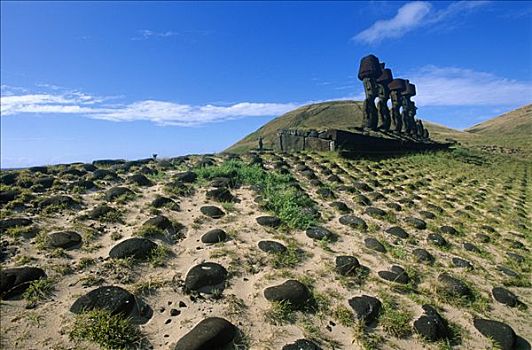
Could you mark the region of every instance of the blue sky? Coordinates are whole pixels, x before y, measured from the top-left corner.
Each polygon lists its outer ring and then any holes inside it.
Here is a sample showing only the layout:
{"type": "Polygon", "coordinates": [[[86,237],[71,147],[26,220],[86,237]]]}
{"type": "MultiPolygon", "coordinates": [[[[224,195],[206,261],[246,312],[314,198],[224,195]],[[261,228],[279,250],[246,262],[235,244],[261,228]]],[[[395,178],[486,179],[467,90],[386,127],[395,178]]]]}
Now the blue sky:
{"type": "Polygon", "coordinates": [[[315,101],[362,98],[362,86],[356,75],[360,58],[373,52],[392,69],[394,76],[408,78],[418,87],[418,117],[456,128],[464,128],[532,102],[532,2],[178,2],[11,2],[1,1],[1,166],[5,168],[109,158],[143,158],[155,153],[164,156],[220,151],[273,118],[298,106],[315,101]]]}

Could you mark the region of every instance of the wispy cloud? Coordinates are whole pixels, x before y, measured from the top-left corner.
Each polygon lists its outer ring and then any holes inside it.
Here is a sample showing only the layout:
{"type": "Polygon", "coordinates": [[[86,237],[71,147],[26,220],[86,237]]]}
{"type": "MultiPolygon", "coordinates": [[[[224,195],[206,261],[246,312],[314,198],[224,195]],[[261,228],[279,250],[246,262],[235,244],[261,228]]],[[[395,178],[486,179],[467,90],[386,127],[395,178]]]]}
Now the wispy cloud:
{"type": "Polygon", "coordinates": [[[242,102],[225,105],[192,105],[156,100],[144,100],[126,104],[118,104],[108,105],[104,103],[107,99],[93,96],[79,92],[73,92],[62,93],[55,91],[44,93],[23,93],[16,89],[12,90],[3,89],[0,101],[1,117],[7,117],[22,114],[67,114],[82,115],[90,118],[120,122],[141,120],[150,121],[160,125],[195,126],[216,122],[247,117],[277,116],[297,107],[299,105],[292,103],[270,103],[242,102]]]}
{"type": "Polygon", "coordinates": [[[406,75],[417,87],[418,94],[415,98],[417,104],[421,106],[495,106],[499,105],[506,106],[517,106],[532,103],[532,81],[519,81],[500,77],[491,73],[476,71],[469,69],[454,67],[438,67],[429,65],[416,70],[406,75]]]}
{"type": "MultiPolygon", "coordinates": [[[[248,117],[267,117],[280,115],[305,104],[325,101],[307,101],[299,103],[252,102],[212,103],[201,105],[194,105],[158,100],[142,100],[129,103],[108,104],[109,97],[99,97],[77,91],[52,91],[35,93],[25,89],[15,88],[3,85],[0,103],[2,117],[9,117],[22,114],[78,115],[90,118],[118,122],[139,121],[148,121],[161,125],[171,125],[188,127],[248,117]]],[[[491,73],[456,67],[438,67],[429,65],[405,74],[417,87],[418,94],[414,99],[418,106],[449,107],[489,107],[514,108],[521,105],[532,103],[532,81],[519,81],[500,77],[491,73]]],[[[359,90],[352,95],[334,99],[350,99],[361,100],[365,97],[361,85],[359,90]]]]}
{"type": "Polygon", "coordinates": [[[155,31],[147,29],[137,31],[136,35],[130,38],[132,40],[141,40],[158,39],[162,39],[176,37],[187,40],[193,40],[192,37],[203,36],[208,35],[211,31],[201,30],[196,30],[174,31],[155,31]]]}
{"type": "Polygon", "coordinates": [[[158,32],[150,30],[145,29],[143,30],[139,30],[136,36],[132,37],[131,40],[147,40],[151,38],[165,38],[182,35],[179,33],[174,31],[170,31],[158,32]]]}
{"type": "Polygon", "coordinates": [[[444,22],[448,20],[468,13],[474,9],[485,5],[488,1],[463,1],[453,2],[445,8],[440,10],[435,10],[433,6],[430,2],[422,1],[413,1],[406,4],[399,8],[395,16],[389,19],[378,20],[369,27],[353,37],[355,41],[366,44],[376,44],[386,39],[392,39],[401,37],[410,32],[419,28],[444,22]]]}

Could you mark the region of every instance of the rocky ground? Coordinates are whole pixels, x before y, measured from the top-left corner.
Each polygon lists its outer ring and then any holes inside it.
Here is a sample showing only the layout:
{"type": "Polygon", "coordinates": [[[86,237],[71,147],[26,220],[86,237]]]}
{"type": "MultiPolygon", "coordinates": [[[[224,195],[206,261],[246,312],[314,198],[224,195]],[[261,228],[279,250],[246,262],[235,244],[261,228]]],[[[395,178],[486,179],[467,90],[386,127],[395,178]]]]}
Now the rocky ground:
{"type": "Polygon", "coordinates": [[[235,348],[241,349],[528,349],[532,333],[530,235],[531,162],[459,149],[452,152],[410,155],[392,158],[346,160],[329,153],[186,156],[167,160],[119,161],[96,161],[91,164],[60,165],[1,172],[1,187],[1,347],[5,349],[88,349],[111,348],[201,349],[235,348]]]}

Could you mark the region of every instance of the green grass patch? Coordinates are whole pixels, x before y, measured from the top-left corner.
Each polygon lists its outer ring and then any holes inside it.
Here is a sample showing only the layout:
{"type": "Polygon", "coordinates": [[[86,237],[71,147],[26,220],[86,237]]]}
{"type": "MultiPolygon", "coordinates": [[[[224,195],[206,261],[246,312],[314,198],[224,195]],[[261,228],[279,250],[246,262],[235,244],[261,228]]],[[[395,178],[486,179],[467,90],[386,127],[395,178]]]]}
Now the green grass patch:
{"type": "Polygon", "coordinates": [[[45,300],[49,299],[55,289],[55,284],[53,280],[48,278],[36,280],[31,282],[29,286],[24,292],[22,296],[26,301],[30,305],[32,305],[45,300]]]}
{"type": "Polygon", "coordinates": [[[283,174],[273,171],[267,171],[256,165],[248,165],[241,161],[233,160],[229,160],[218,166],[211,166],[199,168],[195,170],[201,180],[210,180],[217,177],[226,177],[231,179],[233,183],[254,186],[262,196],[265,209],[274,213],[290,228],[301,229],[305,229],[315,223],[314,217],[306,210],[315,206],[310,197],[293,186],[294,179],[289,175],[283,174]]]}
{"type": "Polygon", "coordinates": [[[412,331],[410,324],[412,320],[412,315],[409,311],[404,309],[400,304],[393,300],[390,295],[386,294],[382,296],[382,311],[379,319],[379,323],[387,333],[395,337],[402,338],[409,336],[412,331]]]}
{"type": "Polygon", "coordinates": [[[104,349],[135,349],[140,348],[144,338],[138,327],[132,324],[130,320],[119,315],[112,315],[109,311],[103,310],[94,310],[77,315],[69,335],[71,340],[83,340],[93,342],[97,344],[104,349]]]}

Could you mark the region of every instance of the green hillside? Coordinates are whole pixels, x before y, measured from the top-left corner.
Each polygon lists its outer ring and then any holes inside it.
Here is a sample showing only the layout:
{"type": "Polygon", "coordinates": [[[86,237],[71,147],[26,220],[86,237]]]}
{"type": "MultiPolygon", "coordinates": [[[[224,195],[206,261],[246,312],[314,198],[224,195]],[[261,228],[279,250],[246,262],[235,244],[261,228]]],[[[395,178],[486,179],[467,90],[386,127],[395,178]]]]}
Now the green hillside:
{"type": "MultiPolygon", "coordinates": [[[[312,104],[303,106],[278,117],[271,121],[233,145],[225,151],[228,152],[241,153],[257,147],[257,141],[259,137],[263,137],[264,147],[270,147],[273,143],[279,129],[297,128],[300,129],[341,129],[348,130],[361,125],[363,120],[362,101],[343,100],[341,101],[334,101],[312,104]]],[[[464,138],[463,132],[428,122],[423,122],[431,134],[431,138],[438,140],[444,140],[447,138],[460,139],[464,138]]]]}

